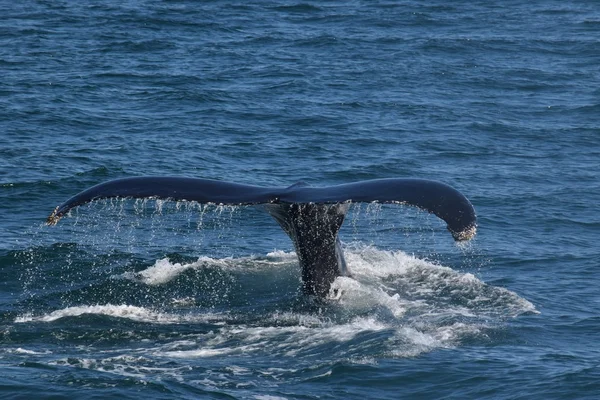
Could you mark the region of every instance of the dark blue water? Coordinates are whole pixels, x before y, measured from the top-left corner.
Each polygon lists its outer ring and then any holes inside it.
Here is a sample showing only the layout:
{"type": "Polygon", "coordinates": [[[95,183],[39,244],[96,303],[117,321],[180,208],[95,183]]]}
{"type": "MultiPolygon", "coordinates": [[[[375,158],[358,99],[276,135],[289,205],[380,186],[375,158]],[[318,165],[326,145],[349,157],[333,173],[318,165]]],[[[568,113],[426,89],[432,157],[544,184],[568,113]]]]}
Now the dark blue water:
{"type": "Polygon", "coordinates": [[[2,3],[0,27],[0,398],[241,398],[245,399],[410,398],[596,399],[600,392],[600,250],[600,7],[596,1],[432,1],[298,2],[175,1],[79,2],[28,0],[2,3]],[[42,224],[54,207],[86,187],[111,179],[139,175],[182,175],[261,185],[286,186],[301,180],[317,186],[391,177],[429,178],[449,183],[469,197],[478,212],[478,236],[466,246],[456,246],[440,220],[406,206],[353,205],[340,234],[353,278],[337,278],[338,296],[318,303],[302,295],[298,263],[291,242],[268,215],[251,207],[227,207],[156,201],[103,201],[80,207],[54,228],[42,224]]]}

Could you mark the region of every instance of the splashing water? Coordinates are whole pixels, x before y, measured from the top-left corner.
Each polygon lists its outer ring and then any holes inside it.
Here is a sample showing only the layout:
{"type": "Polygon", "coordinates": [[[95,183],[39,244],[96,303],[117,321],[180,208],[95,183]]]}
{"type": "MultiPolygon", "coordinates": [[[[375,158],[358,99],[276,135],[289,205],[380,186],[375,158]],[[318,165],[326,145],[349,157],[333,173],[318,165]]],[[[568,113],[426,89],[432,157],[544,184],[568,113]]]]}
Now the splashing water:
{"type": "MultiPolygon", "coordinates": [[[[94,206],[93,212],[76,212],[72,222],[63,228],[76,235],[79,244],[40,245],[27,256],[29,296],[13,319],[12,336],[31,329],[61,338],[59,344],[40,339],[36,348],[7,349],[12,357],[27,356],[46,366],[87,370],[150,381],[170,379],[204,388],[222,389],[241,382],[250,385],[274,385],[298,374],[315,377],[330,374],[333,366],[343,363],[358,365],[382,359],[401,359],[472,343],[486,343],[490,333],[502,328],[504,321],[518,315],[538,312],[531,303],[505,288],[489,286],[470,272],[463,272],[396,250],[390,250],[353,240],[343,246],[351,277],[337,277],[327,299],[312,299],[301,294],[299,265],[295,253],[278,249],[248,256],[236,255],[261,242],[257,236],[244,236],[244,229],[274,229],[284,244],[290,244],[275,224],[261,213],[241,217],[248,207],[199,207],[190,203],[136,201],[132,203],[109,201],[94,206]],[[112,224],[117,213],[116,229],[106,226],[112,224]],[[151,261],[146,253],[160,255],[151,261]],[[198,251],[211,254],[198,256],[198,251]]],[[[367,227],[375,239],[398,231],[397,211],[390,218],[389,209],[378,204],[355,208],[348,221],[351,240],[367,227]]],[[[412,224],[432,228],[417,213],[412,224]]],[[[417,247],[428,246],[423,243],[424,235],[417,238],[417,247]]],[[[416,232],[412,226],[403,236],[416,232]]]]}
{"type": "MultiPolygon", "coordinates": [[[[330,298],[322,302],[310,302],[298,295],[289,303],[278,303],[265,296],[251,301],[271,303],[248,308],[251,298],[241,305],[232,299],[227,310],[215,311],[221,304],[216,303],[208,307],[178,307],[176,298],[171,304],[151,305],[117,304],[94,304],[72,306],[42,314],[29,313],[15,318],[16,323],[55,323],[67,318],[85,319],[91,316],[149,324],[167,325],[175,329],[179,325],[210,324],[214,328],[200,334],[186,334],[161,343],[148,343],[148,347],[135,351],[161,358],[192,359],[228,354],[246,357],[256,354],[265,357],[315,356],[328,347],[333,347],[327,352],[330,360],[381,355],[396,357],[412,356],[435,349],[457,346],[463,341],[485,336],[488,329],[492,329],[504,319],[537,311],[531,303],[508,290],[487,285],[470,273],[462,273],[399,252],[383,251],[370,246],[348,249],[346,255],[353,277],[339,277],[334,283],[330,298]]],[[[269,286],[268,277],[280,270],[285,275],[296,267],[293,253],[274,252],[265,257],[214,259],[203,257],[192,263],[174,263],[166,259],[157,260],[155,264],[134,274],[126,273],[111,277],[113,281],[132,281],[150,291],[177,284],[186,284],[181,279],[187,272],[215,268],[227,271],[242,280],[256,273],[264,285],[269,286]]],[[[294,285],[293,274],[288,274],[288,284],[294,285]]]]}

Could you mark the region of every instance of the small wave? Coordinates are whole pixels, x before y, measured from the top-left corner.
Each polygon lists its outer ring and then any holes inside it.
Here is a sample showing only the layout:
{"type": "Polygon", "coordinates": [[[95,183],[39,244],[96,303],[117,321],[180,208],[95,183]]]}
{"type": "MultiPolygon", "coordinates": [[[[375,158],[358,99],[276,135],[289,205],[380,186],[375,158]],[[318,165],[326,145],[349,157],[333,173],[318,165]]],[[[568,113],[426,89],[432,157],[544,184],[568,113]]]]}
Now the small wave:
{"type": "Polygon", "coordinates": [[[200,268],[208,263],[214,264],[216,263],[225,264],[225,260],[219,260],[206,257],[201,257],[198,261],[191,263],[184,264],[178,263],[171,263],[168,258],[157,260],[153,266],[139,272],[127,272],[121,275],[124,278],[134,280],[153,286],[167,283],[175,278],[186,270],[200,268]]]}
{"type": "Polygon", "coordinates": [[[34,355],[45,355],[52,354],[52,352],[48,350],[41,351],[37,351],[26,349],[19,347],[15,349],[5,349],[4,352],[9,353],[15,354],[34,355]]]}
{"type": "Polygon", "coordinates": [[[175,366],[158,364],[154,361],[146,357],[126,354],[103,358],[97,358],[73,357],[57,359],[49,362],[50,365],[63,366],[67,366],[104,372],[121,376],[132,377],[143,379],[149,375],[156,374],[164,376],[169,376],[181,381],[181,374],[189,369],[188,367],[179,367],[175,366]]]}
{"type": "Polygon", "coordinates": [[[322,11],[323,10],[319,7],[311,4],[303,3],[297,4],[273,7],[274,10],[282,12],[291,13],[313,13],[322,11]]]}
{"type": "Polygon", "coordinates": [[[287,400],[287,398],[285,397],[276,396],[268,395],[255,395],[254,398],[256,400],[287,400]]]}
{"type": "Polygon", "coordinates": [[[253,256],[248,257],[234,258],[230,257],[221,259],[204,256],[199,257],[197,261],[189,263],[173,263],[167,258],[157,260],[153,266],[138,272],[126,272],[116,277],[140,282],[152,286],[165,284],[175,279],[180,275],[189,270],[195,270],[207,267],[217,267],[230,270],[241,268],[248,270],[254,268],[275,268],[280,265],[298,261],[294,252],[275,251],[268,253],[266,259],[253,256]]]}
{"type": "Polygon", "coordinates": [[[30,322],[52,322],[67,317],[74,317],[88,314],[103,315],[130,319],[135,321],[154,322],[176,322],[170,317],[162,313],[157,313],[144,308],[128,305],[114,305],[108,304],[106,305],[80,306],[70,307],[63,309],[54,311],[48,314],[39,316],[35,316],[31,314],[27,314],[16,318],[15,322],[19,323],[30,322]]]}
{"type": "Polygon", "coordinates": [[[27,314],[20,316],[15,319],[15,323],[40,322],[53,322],[66,317],[77,317],[85,315],[100,315],[127,319],[138,322],[142,322],[164,324],[171,324],[189,322],[203,322],[211,319],[210,314],[194,315],[195,316],[173,314],[155,311],[147,308],[130,305],[117,305],[108,304],[104,305],[76,306],[54,311],[48,314],[36,316],[32,314],[27,314]]]}
{"type": "Polygon", "coordinates": [[[274,250],[274,251],[267,253],[267,257],[272,260],[278,260],[287,261],[291,260],[293,261],[297,259],[297,256],[295,252],[288,252],[280,250],[274,250]]]}

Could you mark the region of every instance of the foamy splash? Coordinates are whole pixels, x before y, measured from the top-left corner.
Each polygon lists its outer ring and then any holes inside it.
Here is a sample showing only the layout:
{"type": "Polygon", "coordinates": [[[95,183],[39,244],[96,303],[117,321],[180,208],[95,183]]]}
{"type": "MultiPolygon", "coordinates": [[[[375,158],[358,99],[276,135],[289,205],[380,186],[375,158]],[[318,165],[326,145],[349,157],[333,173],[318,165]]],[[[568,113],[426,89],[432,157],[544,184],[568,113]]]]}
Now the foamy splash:
{"type": "MultiPolygon", "coordinates": [[[[533,304],[507,289],[488,285],[470,273],[461,273],[450,268],[417,258],[400,251],[382,251],[372,247],[363,247],[353,251],[346,252],[347,261],[352,268],[351,270],[363,291],[374,291],[371,296],[362,296],[367,298],[379,297],[379,302],[389,302],[390,297],[394,297],[406,306],[429,309],[428,314],[446,312],[455,315],[469,316],[500,315],[508,317],[514,317],[524,313],[538,313],[533,304]]],[[[359,290],[348,290],[349,295],[354,297],[359,290]]]]}
{"type": "Polygon", "coordinates": [[[184,272],[191,269],[199,269],[208,264],[212,265],[219,264],[223,266],[227,266],[227,260],[223,259],[213,259],[209,257],[201,257],[196,262],[183,264],[179,263],[171,263],[168,258],[157,260],[154,265],[144,270],[134,273],[130,272],[124,273],[121,277],[128,279],[135,280],[151,286],[159,285],[167,283],[171,281],[184,272]]]}
{"type": "Polygon", "coordinates": [[[221,318],[211,313],[205,314],[181,315],[157,311],[148,308],[129,305],[120,305],[106,304],[102,305],[74,306],[54,311],[48,314],[40,315],[27,314],[20,316],[15,319],[15,323],[40,322],[52,322],[69,317],[77,317],[85,315],[99,315],[126,319],[138,322],[154,323],[161,324],[168,324],[205,322],[221,318]]]}
{"type": "Polygon", "coordinates": [[[261,258],[253,256],[240,258],[228,258],[218,259],[205,256],[199,257],[196,261],[189,263],[173,263],[167,258],[157,260],[154,265],[138,272],[127,272],[117,277],[138,281],[151,286],[155,286],[165,284],[175,279],[180,275],[189,270],[196,270],[208,267],[214,268],[214,267],[226,270],[239,269],[242,264],[244,270],[257,269],[277,268],[279,265],[291,263],[296,261],[295,253],[288,253],[281,251],[275,251],[267,254],[267,258],[261,258]]]}
{"type": "MultiPolygon", "coordinates": [[[[123,304],[86,305],[69,307],[40,315],[22,315],[15,320],[19,323],[49,323],[68,317],[79,317],[85,315],[101,315],[152,324],[189,324],[210,322],[216,326],[211,331],[145,349],[145,354],[154,358],[187,359],[233,355],[277,357],[301,357],[327,352],[329,357],[364,359],[365,355],[372,357],[410,357],[438,348],[456,347],[466,338],[485,336],[485,332],[505,319],[528,313],[537,312],[531,303],[506,289],[487,285],[472,274],[459,272],[406,254],[400,251],[385,251],[365,246],[347,249],[346,258],[353,277],[338,277],[333,284],[330,298],[317,308],[292,308],[248,316],[248,309],[242,308],[219,314],[207,309],[190,309],[194,299],[175,299],[169,303],[153,308],[123,304]],[[183,303],[185,312],[179,312],[183,303]]],[[[187,270],[207,267],[227,269],[275,269],[295,263],[295,253],[275,251],[264,257],[213,259],[204,256],[192,263],[173,263],[166,259],[159,260],[152,266],[140,272],[121,276],[152,286],[167,283],[187,270]]]]}

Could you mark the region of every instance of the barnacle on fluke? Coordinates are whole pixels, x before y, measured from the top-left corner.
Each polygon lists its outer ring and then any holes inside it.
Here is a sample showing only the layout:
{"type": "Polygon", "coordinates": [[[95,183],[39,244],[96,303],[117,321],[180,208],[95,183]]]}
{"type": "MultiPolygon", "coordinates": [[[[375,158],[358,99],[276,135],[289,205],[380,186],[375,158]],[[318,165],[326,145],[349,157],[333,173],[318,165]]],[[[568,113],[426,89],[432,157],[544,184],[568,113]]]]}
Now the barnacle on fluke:
{"type": "Polygon", "coordinates": [[[57,224],[61,217],[61,216],[58,215],[59,206],[58,205],[48,217],[46,221],[46,224],[52,226],[57,224]]]}

